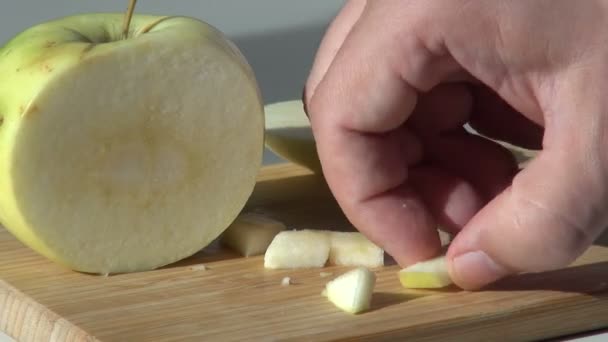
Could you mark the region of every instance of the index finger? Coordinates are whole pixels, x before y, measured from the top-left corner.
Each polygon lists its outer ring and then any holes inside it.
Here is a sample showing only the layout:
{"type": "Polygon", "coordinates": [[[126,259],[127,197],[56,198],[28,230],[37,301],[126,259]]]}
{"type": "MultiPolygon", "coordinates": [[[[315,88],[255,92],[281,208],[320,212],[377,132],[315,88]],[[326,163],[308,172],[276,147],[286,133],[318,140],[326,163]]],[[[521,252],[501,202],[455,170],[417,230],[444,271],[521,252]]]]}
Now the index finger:
{"type": "MultiPolygon", "coordinates": [[[[403,266],[437,255],[441,246],[436,230],[436,224],[422,200],[408,184],[408,174],[407,155],[413,153],[412,148],[420,147],[410,143],[412,139],[404,128],[404,124],[416,105],[418,89],[412,87],[402,76],[405,68],[422,68],[423,64],[434,61],[425,49],[416,49],[416,39],[404,42],[409,54],[404,54],[394,46],[396,32],[390,32],[391,26],[377,27],[378,21],[364,12],[349,34],[308,104],[308,109],[324,174],[333,193],[344,212],[354,225],[372,240],[380,245],[403,266]],[[408,56],[410,60],[404,62],[402,56],[408,56]]],[[[438,70],[452,71],[443,63],[438,70]]]]}

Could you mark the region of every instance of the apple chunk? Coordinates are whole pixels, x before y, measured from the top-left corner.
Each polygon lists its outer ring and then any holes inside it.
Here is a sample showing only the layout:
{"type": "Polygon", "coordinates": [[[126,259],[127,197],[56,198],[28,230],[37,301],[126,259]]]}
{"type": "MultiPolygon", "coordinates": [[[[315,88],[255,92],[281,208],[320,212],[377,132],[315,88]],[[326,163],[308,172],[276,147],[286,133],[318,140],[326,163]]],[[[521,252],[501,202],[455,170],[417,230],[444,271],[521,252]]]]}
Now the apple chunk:
{"type": "Polygon", "coordinates": [[[448,271],[446,257],[444,256],[440,256],[435,258],[414,264],[399,271],[399,279],[402,285],[407,288],[421,288],[425,289],[442,288],[452,284],[452,281],[448,271]]]}
{"type": "Polygon", "coordinates": [[[271,242],[277,234],[286,228],[284,224],[280,222],[259,214],[247,213],[239,216],[228,228],[222,235],[221,242],[225,245],[233,249],[246,257],[264,254],[271,242]]]}
{"type": "Polygon", "coordinates": [[[376,280],[375,274],[371,271],[363,267],[359,267],[344,274],[327,283],[323,293],[328,299],[332,303],[342,310],[353,314],[357,314],[369,309],[371,305],[371,301],[376,280]]]}
{"type": "Polygon", "coordinates": [[[365,237],[364,235],[358,232],[330,232],[330,251],[328,263],[332,265],[351,266],[363,266],[371,268],[384,266],[384,251],[365,237]]]}
{"type": "Polygon", "coordinates": [[[0,221],[21,241],[49,258],[76,270],[101,274],[149,270],[183,259],[200,250],[220,235],[237,216],[252,192],[262,159],[264,127],[263,105],[253,72],[238,50],[221,32],[198,20],[182,17],[134,16],[131,37],[121,38],[122,14],[94,14],[69,17],[39,25],[22,33],[0,50],[0,114],[4,122],[0,128],[0,221]]]}
{"type": "Polygon", "coordinates": [[[306,230],[300,230],[298,231],[284,231],[276,235],[266,251],[264,259],[264,267],[272,269],[320,268],[324,266],[328,260],[330,249],[330,242],[328,234],[324,231],[306,230]]]}

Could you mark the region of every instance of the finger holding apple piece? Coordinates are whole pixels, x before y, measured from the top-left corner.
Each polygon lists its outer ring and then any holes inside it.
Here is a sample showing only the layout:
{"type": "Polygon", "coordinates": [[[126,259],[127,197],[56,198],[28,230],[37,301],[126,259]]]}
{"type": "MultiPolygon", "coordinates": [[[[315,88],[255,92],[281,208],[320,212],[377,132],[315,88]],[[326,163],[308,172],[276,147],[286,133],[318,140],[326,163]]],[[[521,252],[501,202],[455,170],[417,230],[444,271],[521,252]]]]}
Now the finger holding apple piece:
{"type": "Polygon", "coordinates": [[[101,274],[150,270],[183,259],[202,249],[222,233],[237,216],[252,192],[261,163],[264,144],[264,112],[259,89],[250,66],[236,47],[220,31],[197,19],[185,17],[166,17],[132,14],[136,1],[132,1],[126,19],[124,14],[92,14],[72,16],[46,22],[24,31],[0,49],[0,219],[3,225],[23,243],[47,257],[75,270],[101,274]]]}
{"type": "Polygon", "coordinates": [[[435,289],[444,288],[454,283],[453,282],[449,274],[446,257],[443,255],[408,266],[399,271],[398,277],[403,287],[413,289],[435,289]]]}

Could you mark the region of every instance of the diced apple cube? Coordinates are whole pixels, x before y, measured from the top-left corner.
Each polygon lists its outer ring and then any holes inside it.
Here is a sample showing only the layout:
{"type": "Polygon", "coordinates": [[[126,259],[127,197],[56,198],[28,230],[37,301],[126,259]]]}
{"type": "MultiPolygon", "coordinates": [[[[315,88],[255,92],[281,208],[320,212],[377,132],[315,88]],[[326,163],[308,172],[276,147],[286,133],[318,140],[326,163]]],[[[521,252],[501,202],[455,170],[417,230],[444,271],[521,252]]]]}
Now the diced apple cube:
{"type": "Polygon", "coordinates": [[[266,251],[264,261],[264,267],[272,269],[318,268],[323,267],[326,263],[328,259],[330,250],[330,241],[329,236],[326,232],[311,230],[303,230],[297,231],[283,231],[276,235],[266,251]]]}
{"type": "Polygon", "coordinates": [[[447,261],[445,256],[440,256],[435,258],[414,264],[401,270],[398,275],[401,283],[405,288],[420,288],[425,289],[438,288],[442,288],[452,284],[452,281],[449,274],[447,266],[447,261]]]}
{"type": "Polygon", "coordinates": [[[384,265],[384,251],[365,237],[364,235],[358,232],[330,232],[330,245],[329,264],[333,265],[348,266],[360,266],[372,268],[379,267],[384,265]]]}
{"type": "Polygon", "coordinates": [[[247,213],[239,216],[227,229],[222,236],[221,241],[222,243],[246,257],[264,254],[274,237],[280,232],[286,229],[283,223],[259,214],[247,213]]]}
{"type": "Polygon", "coordinates": [[[373,291],[375,286],[376,278],[375,274],[371,271],[364,267],[360,267],[342,275],[327,283],[323,295],[327,297],[329,301],[342,310],[349,313],[356,314],[370,309],[373,291]]]}

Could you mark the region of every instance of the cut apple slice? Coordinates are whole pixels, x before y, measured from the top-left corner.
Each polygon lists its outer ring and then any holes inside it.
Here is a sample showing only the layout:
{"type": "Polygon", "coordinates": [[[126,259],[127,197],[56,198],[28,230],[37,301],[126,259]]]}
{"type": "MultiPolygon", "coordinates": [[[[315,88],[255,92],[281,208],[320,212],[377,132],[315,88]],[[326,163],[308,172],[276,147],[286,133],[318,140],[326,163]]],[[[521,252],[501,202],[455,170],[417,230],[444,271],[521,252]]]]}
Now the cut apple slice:
{"type": "Polygon", "coordinates": [[[298,231],[283,231],[276,235],[266,251],[264,259],[264,267],[272,269],[318,268],[323,267],[326,263],[328,259],[330,250],[330,240],[328,234],[322,231],[306,230],[298,231]]]}
{"type": "Polygon", "coordinates": [[[358,232],[329,232],[330,242],[330,252],[328,261],[330,265],[351,266],[360,266],[372,268],[379,267],[384,265],[384,251],[365,237],[364,235],[358,232]]]}
{"type": "Polygon", "coordinates": [[[427,289],[442,288],[451,285],[452,281],[449,274],[447,266],[447,261],[445,256],[440,256],[435,258],[414,264],[401,270],[398,275],[401,283],[405,288],[418,288],[427,289]]]}
{"type": "Polygon", "coordinates": [[[327,283],[323,294],[337,307],[346,312],[353,314],[357,314],[369,310],[376,280],[375,274],[371,271],[364,267],[360,267],[342,275],[327,283]]]}
{"type": "Polygon", "coordinates": [[[2,119],[0,130],[0,221],[21,241],[49,258],[76,270],[101,274],[149,270],[174,262],[196,253],[220,235],[238,215],[252,192],[262,160],[264,132],[263,106],[258,87],[250,67],[235,46],[218,30],[198,20],[182,17],[134,16],[131,33],[125,40],[120,33],[123,14],[94,14],[66,18],[42,24],[19,35],[0,51],[0,112],[2,119]]]}
{"type": "Polygon", "coordinates": [[[265,110],[266,146],[273,152],[287,160],[307,168],[313,171],[320,171],[321,168],[316,149],[316,146],[309,121],[303,108],[303,104],[301,100],[294,100],[265,105],[265,110]]]}
{"type": "Polygon", "coordinates": [[[275,236],[286,228],[284,224],[280,222],[262,215],[253,213],[239,215],[223,234],[221,238],[222,243],[246,257],[264,254],[275,236]]]}

